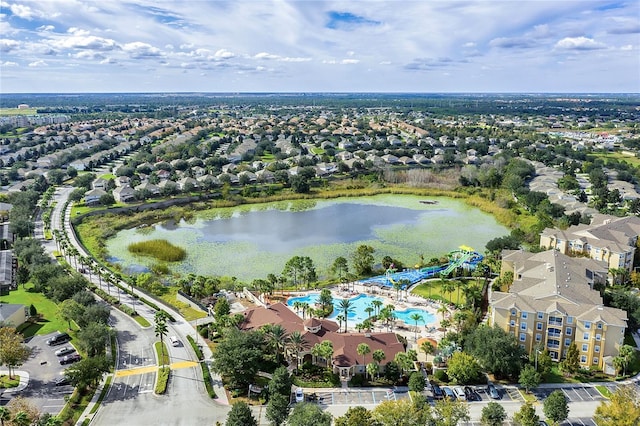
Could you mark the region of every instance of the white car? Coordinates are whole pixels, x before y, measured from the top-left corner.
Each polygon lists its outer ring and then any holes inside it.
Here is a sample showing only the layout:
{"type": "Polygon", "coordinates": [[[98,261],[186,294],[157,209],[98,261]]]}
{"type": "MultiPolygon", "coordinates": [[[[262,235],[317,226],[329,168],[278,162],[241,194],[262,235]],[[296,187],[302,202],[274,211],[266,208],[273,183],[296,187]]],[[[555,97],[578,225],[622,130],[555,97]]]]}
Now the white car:
{"type": "Polygon", "coordinates": [[[295,400],[298,404],[299,403],[304,401],[304,396],[303,389],[301,388],[297,388],[295,392],[295,400]]]}
{"type": "Polygon", "coordinates": [[[66,346],[60,349],[55,352],[56,356],[60,357],[75,352],[75,350],[74,348],[69,346],[66,346]]]}

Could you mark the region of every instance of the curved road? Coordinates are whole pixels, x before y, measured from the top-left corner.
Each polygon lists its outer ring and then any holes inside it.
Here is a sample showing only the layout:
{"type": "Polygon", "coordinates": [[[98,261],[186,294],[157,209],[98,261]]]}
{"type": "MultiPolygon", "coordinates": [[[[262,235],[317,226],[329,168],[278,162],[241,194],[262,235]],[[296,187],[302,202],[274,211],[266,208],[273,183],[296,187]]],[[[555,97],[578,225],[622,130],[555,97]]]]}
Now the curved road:
{"type": "MultiPolygon", "coordinates": [[[[116,309],[112,309],[111,323],[117,334],[117,359],[115,377],[107,394],[91,423],[93,425],[112,425],[116,424],[137,425],[178,425],[213,424],[217,421],[224,422],[229,410],[224,394],[218,403],[209,398],[202,379],[202,372],[194,353],[186,338],[187,334],[195,337],[195,329],[178,313],[167,307],[163,307],[177,320],[173,323],[167,323],[169,336],[177,336],[181,344],[175,348],[167,342],[172,370],[166,394],[158,397],[154,392],[157,362],[153,345],[157,338],[154,332],[153,326],[144,328],[128,316],[116,309]]],[[[63,207],[74,187],[62,187],[57,189],[54,198],[56,203],[51,216],[51,227],[66,232],[70,241],[82,256],[90,256],[75,238],[69,219],[70,209],[63,211],[63,207]],[[65,217],[63,230],[61,221],[65,217]]],[[[153,325],[155,310],[116,288],[110,288],[111,295],[118,296],[123,304],[134,305],[139,314],[153,325]]],[[[52,253],[56,250],[55,242],[42,239],[47,252],[52,253]]],[[[85,274],[87,278],[99,285],[98,276],[85,274]]],[[[206,345],[203,349],[206,360],[211,357],[210,349],[206,345]]],[[[138,297],[147,297],[143,294],[138,293],[138,297]]]]}

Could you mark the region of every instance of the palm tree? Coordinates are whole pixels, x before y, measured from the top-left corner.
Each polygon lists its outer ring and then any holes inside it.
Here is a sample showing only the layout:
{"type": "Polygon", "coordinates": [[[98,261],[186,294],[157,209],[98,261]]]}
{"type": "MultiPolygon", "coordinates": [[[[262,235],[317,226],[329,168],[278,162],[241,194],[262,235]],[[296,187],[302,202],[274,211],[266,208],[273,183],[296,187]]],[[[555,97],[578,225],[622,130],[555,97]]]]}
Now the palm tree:
{"type": "Polygon", "coordinates": [[[261,328],[265,335],[268,345],[272,347],[275,351],[276,359],[276,363],[279,364],[280,362],[280,355],[284,350],[288,337],[286,331],[282,325],[278,324],[267,324],[261,328]]]}
{"type": "Polygon", "coordinates": [[[399,300],[399,292],[402,287],[402,282],[400,281],[392,281],[393,287],[396,291],[396,300],[399,300]]]}
{"type": "Polygon", "coordinates": [[[347,332],[348,326],[348,318],[349,314],[354,312],[355,307],[354,309],[353,302],[349,299],[341,299],[338,304],[338,307],[340,311],[344,314],[345,320],[345,333],[347,332]]]}
{"type": "Polygon", "coordinates": [[[20,411],[15,414],[12,422],[17,426],[29,426],[31,423],[31,419],[30,419],[28,414],[24,411],[20,411]]]}
{"type": "Polygon", "coordinates": [[[310,306],[307,302],[303,302],[301,307],[303,315],[303,319],[305,319],[306,314],[309,310],[310,306]]]}
{"type": "Polygon", "coordinates": [[[343,314],[338,314],[335,319],[339,322],[339,331],[342,327],[342,324],[344,320],[345,322],[345,318],[343,314]]]}
{"type": "Polygon", "coordinates": [[[0,426],[5,426],[5,421],[9,420],[11,415],[11,413],[7,407],[5,406],[0,406],[0,426]]]}
{"type": "Polygon", "coordinates": [[[164,365],[164,338],[168,332],[168,328],[166,324],[167,318],[168,320],[167,314],[163,311],[157,311],[154,317],[155,323],[155,327],[154,331],[156,336],[160,338],[161,346],[161,355],[162,353],[161,365],[164,365]]]}
{"type": "Polygon", "coordinates": [[[373,360],[377,363],[380,364],[386,357],[384,350],[378,349],[374,351],[373,350],[372,356],[373,360]]]}
{"type": "Polygon", "coordinates": [[[304,302],[299,301],[295,301],[292,306],[296,313],[299,313],[302,308],[302,303],[304,302]]]}
{"type": "Polygon", "coordinates": [[[455,284],[457,288],[457,303],[460,304],[460,291],[461,287],[465,289],[468,285],[469,284],[465,281],[460,280],[456,280],[455,284]]]}
{"type": "Polygon", "coordinates": [[[370,317],[371,319],[371,314],[373,313],[374,309],[372,306],[367,306],[364,310],[367,314],[369,319],[370,317]]]}
{"type": "Polygon", "coordinates": [[[295,353],[296,357],[296,362],[298,369],[300,366],[300,352],[304,351],[304,350],[308,349],[309,345],[304,336],[298,331],[294,331],[288,336],[286,344],[289,349],[290,350],[295,353]]]}
{"type": "Polygon", "coordinates": [[[442,319],[445,320],[445,315],[448,311],[448,309],[445,304],[441,304],[437,311],[437,313],[442,313],[442,319]]]}
{"type": "Polygon", "coordinates": [[[430,341],[424,341],[420,346],[420,350],[425,353],[425,357],[428,357],[428,355],[434,354],[436,349],[432,342],[430,341]]]}
{"type": "Polygon", "coordinates": [[[415,334],[415,341],[417,341],[418,322],[422,321],[424,319],[423,316],[418,313],[415,313],[410,316],[410,317],[415,323],[414,336],[415,334]]]}
{"type": "Polygon", "coordinates": [[[63,420],[56,416],[51,416],[47,419],[46,426],[62,426],[63,424],[63,420]]]}
{"type": "Polygon", "coordinates": [[[376,376],[379,372],[380,367],[379,366],[377,363],[370,363],[366,365],[366,371],[370,378],[370,380],[373,379],[374,373],[376,376]]]}
{"type": "Polygon", "coordinates": [[[449,302],[452,303],[452,294],[455,289],[455,284],[450,281],[446,281],[442,283],[442,289],[443,293],[449,293],[449,302]]]}
{"type": "Polygon", "coordinates": [[[365,356],[371,352],[371,350],[368,344],[364,343],[359,343],[356,349],[357,354],[363,356],[363,361],[362,365],[365,366],[365,356]]]}
{"type": "Polygon", "coordinates": [[[375,308],[376,312],[376,316],[379,315],[381,309],[383,305],[383,302],[380,300],[376,300],[378,299],[371,301],[372,306],[375,308]]]}

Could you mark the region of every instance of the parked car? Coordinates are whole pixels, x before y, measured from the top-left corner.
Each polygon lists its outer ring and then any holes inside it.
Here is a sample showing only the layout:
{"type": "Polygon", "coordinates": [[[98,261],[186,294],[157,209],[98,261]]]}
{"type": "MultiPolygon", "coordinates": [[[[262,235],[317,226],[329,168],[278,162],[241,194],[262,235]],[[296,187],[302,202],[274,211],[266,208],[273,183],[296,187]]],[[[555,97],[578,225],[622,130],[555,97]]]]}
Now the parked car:
{"type": "Polygon", "coordinates": [[[303,389],[301,388],[297,388],[295,392],[295,400],[298,404],[299,403],[304,401],[304,396],[303,389]]]}
{"type": "Polygon", "coordinates": [[[465,386],[464,388],[464,392],[467,400],[469,401],[473,401],[478,399],[475,390],[469,386],[465,386]]]}
{"type": "Polygon", "coordinates": [[[54,381],[54,385],[57,386],[63,386],[68,385],[70,384],[70,380],[65,376],[61,376],[54,381]]]}
{"type": "Polygon", "coordinates": [[[487,392],[491,398],[496,399],[500,399],[500,394],[495,385],[491,384],[489,384],[487,388],[487,392]]]}
{"type": "Polygon", "coordinates": [[[434,399],[443,399],[444,395],[442,388],[436,384],[432,384],[432,391],[434,399]]]}
{"type": "Polygon", "coordinates": [[[60,359],[59,361],[61,365],[69,364],[80,361],[82,359],[80,355],[78,354],[70,354],[72,355],[67,355],[61,358],[60,359]]]}
{"type": "Polygon", "coordinates": [[[67,342],[71,340],[71,337],[66,333],[57,333],[57,334],[53,336],[47,340],[47,344],[50,346],[54,346],[62,344],[67,342]]]}
{"type": "Polygon", "coordinates": [[[75,352],[75,350],[73,347],[69,346],[66,346],[62,348],[55,351],[56,356],[60,357],[75,352]]]}
{"type": "Polygon", "coordinates": [[[457,386],[453,388],[453,392],[455,393],[457,399],[462,401],[466,400],[466,395],[463,387],[461,386],[457,386]]]}
{"type": "Polygon", "coordinates": [[[443,387],[442,389],[444,393],[444,396],[449,399],[454,400],[456,399],[456,396],[452,389],[449,387],[443,387]]]}

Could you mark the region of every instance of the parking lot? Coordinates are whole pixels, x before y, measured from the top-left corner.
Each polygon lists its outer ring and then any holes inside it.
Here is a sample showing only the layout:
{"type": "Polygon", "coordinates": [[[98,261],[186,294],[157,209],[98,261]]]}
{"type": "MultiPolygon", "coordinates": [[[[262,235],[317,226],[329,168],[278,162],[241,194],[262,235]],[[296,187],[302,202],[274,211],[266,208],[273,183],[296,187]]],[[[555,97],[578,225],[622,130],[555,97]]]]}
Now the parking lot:
{"type": "MultiPolygon", "coordinates": [[[[576,385],[576,386],[561,388],[562,391],[566,397],[568,402],[598,401],[605,399],[595,387],[583,386],[576,385]]],[[[556,389],[539,388],[532,391],[538,400],[543,400],[556,389]]],[[[615,384],[610,388],[611,392],[615,391],[615,384]]]]}
{"type": "MultiPolygon", "coordinates": [[[[596,426],[596,423],[590,418],[570,418],[559,424],[562,426],[596,426]]],[[[482,426],[481,422],[478,421],[476,422],[461,423],[461,425],[466,426],[482,426]]],[[[504,426],[516,426],[516,424],[509,421],[503,423],[504,426]]]]}
{"type": "MultiPolygon", "coordinates": [[[[74,345],[72,341],[59,346],[51,346],[47,345],[46,340],[51,337],[53,333],[47,335],[35,336],[28,340],[27,344],[32,350],[31,356],[19,369],[29,372],[29,382],[27,387],[17,395],[30,399],[41,411],[53,414],[57,414],[65,405],[65,397],[69,395],[73,392],[73,387],[69,385],[57,386],[54,383],[56,379],[62,377],[65,369],[69,365],[60,365],[59,359],[54,353],[62,347],[74,345]]],[[[7,398],[2,402],[8,402],[13,395],[7,393],[2,397],[7,398]]]]}
{"type": "Polygon", "coordinates": [[[304,395],[305,401],[317,403],[323,405],[374,405],[389,400],[397,400],[409,398],[409,393],[404,391],[398,392],[383,390],[365,390],[343,389],[344,390],[321,391],[305,391],[304,395]]]}
{"type": "MultiPolygon", "coordinates": [[[[506,400],[511,401],[524,402],[524,399],[521,394],[517,389],[511,388],[498,388],[498,392],[500,396],[500,400],[506,400]]],[[[475,399],[467,401],[470,403],[479,402],[486,402],[495,400],[488,395],[487,390],[487,386],[483,385],[484,386],[469,386],[474,392],[475,399]]],[[[427,392],[427,396],[433,399],[433,394],[429,387],[427,392]]],[[[440,388],[444,388],[448,386],[444,386],[440,388]]]]}

